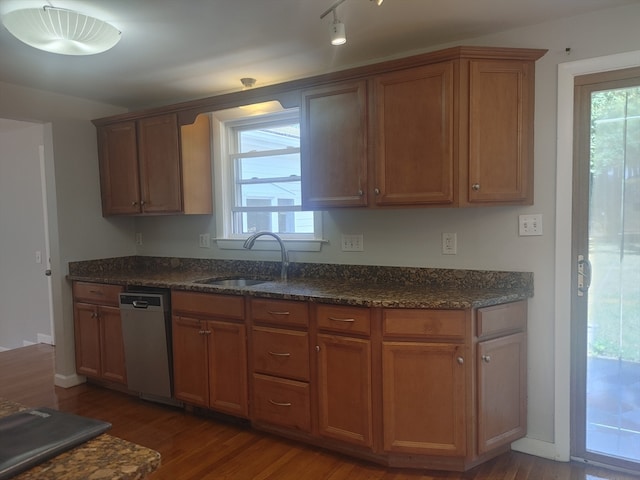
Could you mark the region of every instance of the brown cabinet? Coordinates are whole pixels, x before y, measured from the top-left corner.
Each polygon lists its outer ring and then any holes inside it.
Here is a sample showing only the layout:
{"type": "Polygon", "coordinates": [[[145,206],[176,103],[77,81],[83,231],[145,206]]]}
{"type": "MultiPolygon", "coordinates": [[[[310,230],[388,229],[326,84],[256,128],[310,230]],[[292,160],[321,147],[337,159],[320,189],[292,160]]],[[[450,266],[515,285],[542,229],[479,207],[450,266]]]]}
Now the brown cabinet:
{"type": "MultiPolygon", "coordinates": [[[[469,159],[461,168],[461,205],[502,204],[533,204],[533,127],[534,105],[534,66],[533,61],[472,59],[463,65],[468,73],[468,96],[468,144],[461,148],[461,154],[469,159]]],[[[466,124],[460,130],[465,131],[466,124]]]]}
{"type": "Polygon", "coordinates": [[[177,114],[171,113],[126,121],[98,125],[98,148],[100,167],[103,215],[212,213],[212,197],[209,117],[200,115],[192,125],[179,126],[177,114]]]}
{"type": "Polygon", "coordinates": [[[191,404],[203,406],[225,413],[243,417],[248,415],[246,329],[244,322],[244,302],[242,297],[225,295],[204,294],[189,292],[172,292],[173,353],[174,369],[174,389],[176,398],[191,404]]]}
{"type": "Polygon", "coordinates": [[[301,108],[301,135],[302,203],[305,208],[356,207],[368,205],[368,170],[369,154],[367,130],[368,126],[367,84],[365,80],[352,82],[347,82],[305,90],[302,95],[301,108]]]}
{"type": "Polygon", "coordinates": [[[318,409],[319,435],[330,438],[369,448],[373,447],[372,380],[370,325],[370,309],[364,308],[329,305],[317,305],[315,313],[319,332],[316,338],[318,409]]]}
{"type": "Polygon", "coordinates": [[[446,205],[454,202],[454,61],[449,61],[376,76],[373,80],[375,108],[375,169],[374,197],[376,205],[446,205]]]}
{"type": "Polygon", "coordinates": [[[400,310],[384,309],[383,314],[382,374],[383,421],[383,450],[390,453],[464,457],[467,453],[466,425],[469,415],[466,402],[467,396],[471,392],[466,383],[468,358],[464,330],[457,332],[457,327],[465,323],[465,311],[413,310],[400,310]],[[411,322],[417,320],[417,325],[411,322]]]}
{"type": "Polygon", "coordinates": [[[302,151],[303,207],[310,209],[365,206],[459,206],[533,203],[533,165],[534,63],[544,52],[540,50],[463,48],[424,58],[422,65],[415,58],[388,64],[389,70],[366,75],[366,70],[360,79],[302,90],[302,151]]]}
{"type": "Polygon", "coordinates": [[[308,304],[304,302],[281,300],[251,298],[250,303],[251,343],[250,348],[252,407],[251,417],[254,422],[269,424],[302,432],[310,433],[312,428],[311,415],[310,371],[309,362],[308,304]]]}
{"type": "Polygon", "coordinates": [[[479,309],[477,315],[479,341],[477,345],[478,437],[478,453],[482,454],[495,448],[509,443],[526,435],[527,415],[526,401],[527,393],[526,302],[512,303],[479,309]]]}
{"type": "Polygon", "coordinates": [[[82,282],[73,282],[76,371],[80,374],[95,378],[123,384],[126,384],[126,372],[121,320],[118,304],[118,294],[123,291],[122,287],[116,286],[82,282]]]}

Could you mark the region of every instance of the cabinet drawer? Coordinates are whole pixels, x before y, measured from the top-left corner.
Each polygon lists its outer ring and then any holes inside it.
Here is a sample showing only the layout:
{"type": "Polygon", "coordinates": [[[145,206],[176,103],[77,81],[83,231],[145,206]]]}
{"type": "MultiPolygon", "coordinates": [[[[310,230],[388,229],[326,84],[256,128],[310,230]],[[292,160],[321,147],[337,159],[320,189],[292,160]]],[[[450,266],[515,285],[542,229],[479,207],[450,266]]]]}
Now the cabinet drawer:
{"type": "Polygon", "coordinates": [[[240,320],[244,320],[244,298],[241,296],[212,294],[192,292],[174,291],[172,294],[172,312],[201,315],[211,317],[221,317],[240,320]]]}
{"type": "Polygon", "coordinates": [[[370,335],[370,310],[367,308],[342,306],[338,305],[328,305],[320,304],[316,306],[317,318],[317,324],[319,329],[325,331],[340,332],[366,335],[370,335]]]}
{"type": "Polygon", "coordinates": [[[309,346],[308,333],[290,330],[277,329],[265,327],[253,327],[253,335],[252,350],[254,371],[305,381],[309,379],[309,346]]]}
{"type": "Polygon", "coordinates": [[[419,338],[426,337],[430,338],[463,339],[465,335],[465,327],[467,315],[466,311],[458,310],[402,309],[384,309],[383,314],[383,336],[388,337],[414,337],[419,338]]]}
{"type": "Polygon", "coordinates": [[[81,282],[73,282],[73,296],[75,301],[104,305],[117,306],[119,305],[119,293],[123,292],[124,288],[121,286],[115,285],[81,282]]]}
{"type": "Polygon", "coordinates": [[[253,378],[254,384],[253,420],[274,424],[309,432],[311,428],[310,401],[309,384],[307,383],[254,374],[253,378]]]}
{"type": "Polygon", "coordinates": [[[308,324],[308,307],[306,302],[266,299],[254,299],[251,300],[251,316],[254,321],[260,323],[266,323],[285,326],[293,326],[306,327],[308,324]]]}
{"type": "Polygon", "coordinates": [[[527,314],[527,300],[488,307],[479,308],[476,315],[477,321],[477,336],[482,337],[495,336],[511,332],[522,331],[526,330],[527,314]]]}

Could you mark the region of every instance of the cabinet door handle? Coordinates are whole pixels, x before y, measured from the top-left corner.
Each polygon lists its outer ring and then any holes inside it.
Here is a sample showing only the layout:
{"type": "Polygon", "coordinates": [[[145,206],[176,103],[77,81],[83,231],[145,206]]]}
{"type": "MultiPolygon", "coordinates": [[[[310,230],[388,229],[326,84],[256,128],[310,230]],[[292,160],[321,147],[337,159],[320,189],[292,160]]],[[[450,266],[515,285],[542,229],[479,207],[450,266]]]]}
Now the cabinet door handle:
{"type": "Polygon", "coordinates": [[[282,353],[269,351],[269,355],[281,357],[289,357],[292,355],[289,353],[285,353],[287,352],[282,353]]]}
{"type": "Polygon", "coordinates": [[[96,295],[97,295],[101,296],[105,294],[101,291],[97,290],[90,290],[89,293],[96,295]]]}
{"type": "Polygon", "coordinates": [[[379,188],[375,188],[374,191],[375,195],[379,195],[380,194],[380,190],[379,188]]]}
{"type": "Polygon", "coordinates": [[[292,405],[292,403],[288,402],[277,402],[273,400],[269,399],[269,402],[274,405],[277,406],[287,407],[291,407],[292,405]]]}
{"type": "Polygon", "coordinates": [[[351,318],[341,318],[333,317],[329,317],[328,316],[329,320],[340,322],[351,323],[355,322],[355,319],[351,318]]]}
{"type": "Polygon", "coordinates": [[[482,355],[482,360],[486,363],[490,363],[491,359],[491,356],[489,355],[482,355]]]}
{"type": "Polygon", "coordinates": [[[141,206],[143,206],[147,203],[143,200],[141,200],[140,203],[141,206]]]}
{"type": "Polygon", "coordinates": [[[473,191],[479,191],[480,189],[480,184],[478,183],[473,183],[471,187],[473,191]]]}
{"type": "Polygon", "coordinates": [[[203,335],[207,333],[205,330],[200,330],[198,333],[201,335],[203,335]]]}
{"type": "Polygon", "coordinates": [[[457,363],[461,365],[464,364],[464,358],[460,356],[458,356],[457,359],[457,363]]]}
{"type": "Polygon", "coordinates": [[[361,189],[359,189],[358,192],[358,196],[362,197],[364,195],[364,191],[361,189]]]}
{"type": "Polygon", "coordinates": [[[132,206],[136,206],[138,203],[137,201],[132,201],[131,204],[132,206]]]}
{"type": "Polygon", "coordinates": [[[290,312],[286,311],[268,311],[268,313],[272,315],[276,315],[281,316],[290,315],[290,312]]]}

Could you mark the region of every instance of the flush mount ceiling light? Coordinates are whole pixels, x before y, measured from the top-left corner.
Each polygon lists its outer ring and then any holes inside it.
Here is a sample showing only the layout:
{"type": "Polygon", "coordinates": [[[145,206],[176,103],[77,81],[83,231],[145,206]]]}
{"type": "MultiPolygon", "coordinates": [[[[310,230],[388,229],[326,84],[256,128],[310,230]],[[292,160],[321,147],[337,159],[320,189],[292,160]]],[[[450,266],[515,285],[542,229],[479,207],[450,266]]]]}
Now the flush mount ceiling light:
{"type": "MultiPolygon", "coordinates": [[[[347,0],[337,0],[334,4],[325,11],[320,17],[322,19],[330,13],[333,13],[333,20],[330,31],[331,35],[331,45],[341,45],[346,43],[345,25],[341,22],[339,20],[337,16],[337,7],[347,0]]],[[[370,0],[375,2],[379,7],[383,2],[383,0],[370,0]]]]}
{"type": "Polygon", "coordinates": [[[19,40],[26,44],[38,49],[53,53],[68,55],[91,55],[103,52],[115,46],[121,38],[121,32],[113,26],[101,20],[75,11],[48,6],[40,8],[31,8],[16,10],[4,15],[2,20],[7,30],[19,40]]]}

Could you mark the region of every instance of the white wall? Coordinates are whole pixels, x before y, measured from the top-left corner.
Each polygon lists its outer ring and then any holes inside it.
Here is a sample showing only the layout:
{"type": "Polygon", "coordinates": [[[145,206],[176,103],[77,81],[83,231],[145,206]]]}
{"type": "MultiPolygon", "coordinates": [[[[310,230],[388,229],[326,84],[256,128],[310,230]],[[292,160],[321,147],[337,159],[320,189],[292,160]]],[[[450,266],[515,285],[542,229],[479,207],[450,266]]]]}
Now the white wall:
{"type": "MultiPolygon", "coordinates": [[[[99,178],[95,129],[91,123],[91,119],[124,112],[122,108],[4,83],[0,83],[0,118],[42,123],[45,151],[45,168],[47,172],[47,201],[49,209],[49,228],[51,248],[54,333],[56,344],[56,382],[62,385],[75,382],[75,368],[73,338],[73,320],[70,283],[66,279],[68,261],[133,254],[135,250],[131,235],[133,225],[131,219],[104,220],[100,214],[99,178]]],[[[11,255],[11,250],[1,243],[0,256],[11,255]]],[[[14,204],[12,208],[19,211],[20,206],[14,204]]]]}
{"type": "Polygon", "coordinates": [[[24,342],[38,343],[38,334],[52,336],[52,330],[49,303],[48,280],[45,276],[46,262],[45,234],[39,149],[44,140],[43,126],[39,124],[13,121],[3,125],[0,131],[0,242],[2,249],[0,257],[0,350],[22,347],[24,342]],[[40,251],[41,263],[36,263],[36,251],[40,251]]]}
{"type": "MultiPolygon", "coordinates": [[[[561,405],[570,393],[568,380],[561,371],[557,380],[552,373],[567,360],[566,354],[556,360],[556,352],[569,352],[568,336],[559,339],[564,343],[556,346],[556,328],[565,331],[569,321],[567,316],[555,318],[556,291],[560,290],[568,297],[566,285],[556,285],[556,216],[557,72],[559,64],[635,50],[640,47],[640,32],[636,24],[640,14],[640,4],[575,17],[461,42],[470,45],[542,48],[550,50],[536,65],[535,176],[535,204],[530,207],[494,207],[479,209],[410,209],[387,211],[348,210],[325,213],[323,220],[325,236],[330,242],[318,253],[291,252],[291,261],[481,269],[495,269],[534,272],[535,294],[529,309],[529,368],[528,437],[515,446],[521,450],[563,460],[568,460],[568,421],[566,410],[561,405]],[[517,236],[518,214],[540,212],[543,216],[544,235],[540,237],[521,237],[517,236]],[[339,240],[342,233],[363,233],[365,252],[341,253],[339,240]],[[441,232],[456,232],[458,236],[458,256],[441,255],[441,232]]],[[[198,234],[208,232],[215,238],[215,221],[213,217],[170,218],[141,218],[136,220],[136,230],[143,233],[144,242],[137,252],[147,255],[278,260],[278,252],[252,252],[198,248],[198,234]]],[[[567,184],[558,186],[559,191],[571,192],[571,178],[561,177],[567,184]]],[[[570,218],[563,218],[560,228],[570,232],[570,218]]],[[[560,302],[567,304],[571,299],[563,298],[560,302]]],[[[562,158],[562,162],[571,162],[571,158],[562,158]]]]}
{"type": "MultiPolygon", "coordinates": [[[[326,238],[331,242],[318,253],[291,252],[291,261],[533,271],[535,276],[535,296],[529,304],[529,421],[528,438],[518,446],[530,452],[566,460],[567,422],[556,422],[555,414],[566,415],[566,411],[556,407],[556,398],[568,396],[569,383],[557,382],[553,374],[556,367],[555,352],[569,350],[568,338],[555,336],[556,328],[569,322],[569,317],[555,318],[556,291],[567,291],[555,282],[556,194],[556,144],[557,76],[558,64],[639,49],[640,31],[636,26],[640,13],[640,5],[633,5],[469,40],[461,43],[476,45],[545,48],[550,50],[537,64],[536,79],[535,166],[535,205],[531,207],[496,207],[480,209],[420,209],[385,211],[350,210],[326,213],[323,220],[326,238]],[[517,237],[517,216],[523,213],[543,214],[544,233],[543,237],[517,237]],[[365,252],[343,253],[339,248],[340,233],[363,233],[365,252]],[[458,233],[458,256],[440,255],[440,233],[444,231],[458,233]],[[564,53],[569,46],[572,54],[564,53]]],[[[50,161],[55,162],[56,206],[50,227],[55,233],[52,243],[57,250],[54,291],[58,356],[57,373],[62,376],[73,375],[72,317],[69,287],[64,278],[68,261],[132,254],[136,251],[132,240],[134,229],[143,233],[144,244],[136,250],[140,255],[258,259],[277,259],[277,252],[204,250],[197,247],[198,233],[210,232],[215,236],[215,218],[207,216],[103,220],[100,214],[95,132],[88,119],[121,112],[119,108],[0,84],[0,117],[51,122],[49,130],[45,129],[45,141],[52,145],[50,161]]],[[[558,185],[558,191],[571,190],[570,179],[566,185],[558,185]]],[[[564,218],[560,229],[569,229],[564,218]]]]}

